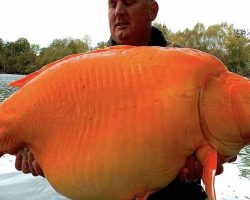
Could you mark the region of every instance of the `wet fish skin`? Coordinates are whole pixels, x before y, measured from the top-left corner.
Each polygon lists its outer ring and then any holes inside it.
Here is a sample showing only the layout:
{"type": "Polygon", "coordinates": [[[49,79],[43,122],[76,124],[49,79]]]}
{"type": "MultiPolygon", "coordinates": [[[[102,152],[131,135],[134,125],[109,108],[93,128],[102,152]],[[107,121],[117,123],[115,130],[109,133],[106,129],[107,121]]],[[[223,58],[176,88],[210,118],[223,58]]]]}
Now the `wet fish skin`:
{"type": "Polygon", "coordinates": [[[243,77],[230,73],[220,61],[211,55],[192,49],[179,49],[171,48],[118,46],[82,54],[73,55],[46,66],[40,70],[20,80],[10,84],[22,88],[2,103],[0,107],[0,152],[14,154],[22,147],[27,146],[31,149],[36,159],[41,166],[50,184],[60,193],[72,199],[79,199],[98,200],[146,198],[147,194],[164,187],[174,179],[184,164],[187,157],[195,153],[204,166],[204,180],[210,199],[215,199],[213,184],[217,153],[228,158],[238,153],[245,145],[249,144],[248,113],[244,106],[248,102],[248,96],[244,96],[244,88],[249,88],[249,81],[243,77]],[[224,124],[230,123],[231,127],[227,128],[224,124]],[[209,165],[209,160],[213,160],[213,166],[209,165]]]}

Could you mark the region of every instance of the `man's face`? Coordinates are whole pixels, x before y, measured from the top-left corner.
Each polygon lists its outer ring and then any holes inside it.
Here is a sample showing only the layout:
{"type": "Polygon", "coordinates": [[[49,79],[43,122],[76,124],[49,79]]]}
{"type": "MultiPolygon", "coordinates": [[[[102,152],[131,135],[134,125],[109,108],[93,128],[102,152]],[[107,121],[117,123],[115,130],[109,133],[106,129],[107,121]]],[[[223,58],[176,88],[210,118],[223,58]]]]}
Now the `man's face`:
{"type": "Polygon", "coordinates": [[[110,31],[113,39],[119,44],[136,45],[140,43],[140,41],[144,39],[150,32],[150,27],[152,19],[151,8],[151,1],[143,0],[109,0],[108,7],[109,5],[109,19],[110,31]]]}

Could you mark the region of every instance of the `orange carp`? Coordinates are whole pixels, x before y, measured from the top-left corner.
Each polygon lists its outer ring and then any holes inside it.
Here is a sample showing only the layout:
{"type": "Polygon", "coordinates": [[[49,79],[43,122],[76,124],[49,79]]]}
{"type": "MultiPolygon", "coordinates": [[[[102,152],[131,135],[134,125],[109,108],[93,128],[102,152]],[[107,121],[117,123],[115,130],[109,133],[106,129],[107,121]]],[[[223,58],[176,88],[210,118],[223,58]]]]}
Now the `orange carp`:
{"type": "Polygon", "coordinates": [[[48,182],[61,194],[72,199],[91,200],[145,200],[149,194],[166,186],[176,177],[190,155],[195,154],[204,167],[203,180],[205,188],[210,200],[216,199],[213,186],[218,154],[225,161],[238,154],[241,149],[250,143],[250,80],[229,72],[223,64],[215,57],[200,51],[186,48],[180,49],[174,48],[118,46],[81,54],[72,55],[48,65],[38,71],[10,84],[21,88],[0,105],[0,156],[6,153],[15,155],[22,147],[29,147],[43,170],[48,182]]]}

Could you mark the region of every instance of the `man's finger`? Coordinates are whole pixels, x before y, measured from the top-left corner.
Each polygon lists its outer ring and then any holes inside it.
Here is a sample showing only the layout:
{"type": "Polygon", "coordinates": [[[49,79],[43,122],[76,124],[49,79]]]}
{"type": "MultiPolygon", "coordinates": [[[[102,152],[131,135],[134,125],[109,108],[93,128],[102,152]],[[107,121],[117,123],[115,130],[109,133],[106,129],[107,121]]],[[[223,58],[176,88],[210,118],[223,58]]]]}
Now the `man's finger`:
{"type": "Polygon", "coordinates": [[[15,164],[15,168],[20,171],[21,171],[22,167],[22,151],[21,150],[19,151],[18,152],[16,156],[15,164]]]}
{"type": "Polygon", "coordinates": [[[40,166],[36,160],[35,159],[32,163],[32,165],[34,169],[36,174],[42,176],[43,178],[44,176],[45,178],[44,173],[40,166]]]}
{"type": "Polygon", "coordinates": [[[21,171],[26,174],[31,172],[29,168],[28,159],[28,155],[27,157],[28,150],[25,148],[22,153],[22,164],[21,171]]]}
{"type": "Polygon", "coordinates": [[[38,175],[35,170],[33,166],[33,164],[32,164],[35,159],[32,153],[31,152],[30,150],[27,154],[28,159],[28,163],[29,169],[33,176],[38,176],[38,175]]]}

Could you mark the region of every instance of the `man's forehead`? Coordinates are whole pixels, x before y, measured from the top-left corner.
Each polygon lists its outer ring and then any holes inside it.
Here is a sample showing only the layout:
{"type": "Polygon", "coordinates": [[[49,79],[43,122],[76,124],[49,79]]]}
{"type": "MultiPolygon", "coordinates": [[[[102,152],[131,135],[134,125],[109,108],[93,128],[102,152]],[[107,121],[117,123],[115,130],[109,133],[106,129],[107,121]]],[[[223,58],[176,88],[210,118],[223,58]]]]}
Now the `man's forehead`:
{"type": "Polygon", "coordinates": [[[153,1],[151,0],[108,0],[108,2],[116,2],[120,1],[124,2],[131,1],[139,2],[142,1],[140,2],[147,1],[153,1]]]}
{"type": "Polygon", "coordinates": [[[108,4],[115,4],[113,3],[118,4],[116,3],[121,2],[125,4],[138,3],[151,3],[155,1],[156,0],[108,0],[108,4]]]}

